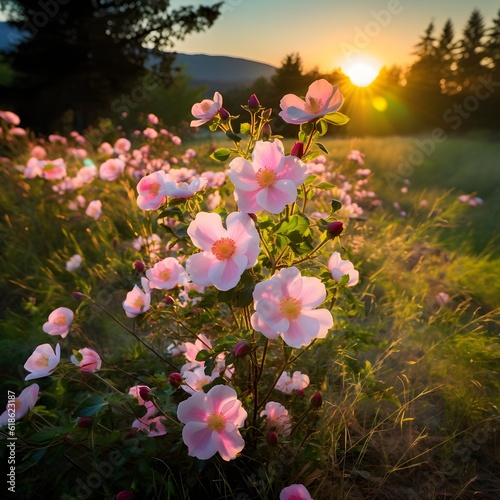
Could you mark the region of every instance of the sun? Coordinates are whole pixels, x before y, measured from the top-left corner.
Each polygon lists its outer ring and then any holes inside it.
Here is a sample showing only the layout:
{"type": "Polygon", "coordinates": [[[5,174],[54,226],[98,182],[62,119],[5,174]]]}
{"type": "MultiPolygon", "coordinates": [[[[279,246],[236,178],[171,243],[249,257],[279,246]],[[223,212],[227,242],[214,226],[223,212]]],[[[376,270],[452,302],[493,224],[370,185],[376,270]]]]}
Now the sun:
{"type": "Polygon", "coordinates": [[[343,72],[348,76],[353,84],[359,87],[365,87],[371,84],[375,80],[379,73],[379,69],[374,63],[362,61],[358,61],[343,68],[343,72]]]}

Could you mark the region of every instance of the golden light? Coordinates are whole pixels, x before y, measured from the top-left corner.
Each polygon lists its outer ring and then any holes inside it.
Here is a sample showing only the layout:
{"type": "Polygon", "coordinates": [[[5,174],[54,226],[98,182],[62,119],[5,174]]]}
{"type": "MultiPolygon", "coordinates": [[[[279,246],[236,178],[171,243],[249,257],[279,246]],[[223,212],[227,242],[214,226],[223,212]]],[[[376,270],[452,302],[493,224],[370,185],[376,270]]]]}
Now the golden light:
{"type": "Polygon", "coordinates": [[[348,76],[353,84],[359,87],[365,87],[372,83],[375,80],[379,73],[379,68],[377,68],[375,64],[370,62],[359,61],[347,66],[343,68],[343,72],[348,76]]]}

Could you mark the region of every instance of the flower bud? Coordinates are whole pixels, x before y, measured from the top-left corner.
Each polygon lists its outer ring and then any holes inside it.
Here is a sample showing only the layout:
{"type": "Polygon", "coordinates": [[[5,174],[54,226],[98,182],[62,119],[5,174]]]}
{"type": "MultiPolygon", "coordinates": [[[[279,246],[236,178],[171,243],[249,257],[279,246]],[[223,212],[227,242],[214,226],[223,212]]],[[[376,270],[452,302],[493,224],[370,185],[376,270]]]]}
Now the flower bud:
{"type": "Polygon", "coordinates": [[[236,358],[244,357],[250,350],[250,346],[245,340],[241,340],[234,346],[233,353],[236,358]]]}
{"type": "Polygon", "coordinates": [[[298,389],[297,388],[296,393],[299,397],[304,397],[305,395],[305,393],[303,389],[298,389]]]}
{"type": "Polygon", "coordinates": [[[140,386],[138,392],[139,392],[139,396],[145,401],[149,401],[151,399],[150,392],[150,388],[149,388],[145,386],[140,386]]]}
{"type": "Polygon", "coordinates": [[[300,160],[304,154],[304,143],[299,141],[295,143],[291,150],[291,155],[294,156],[298,157],[300,160]]]}
{"type": "Polygon", "coordinates": [[[133,494],[134,493],[129,490],[121,490],[116,496],[116,500],[132,500],[134,496],[133,494]]]}
{"type": "Polygon", "coordinates": [[[167,295],[166,295],[164,299],[164,303],[167,305],[172,305],[174,304],[174,300],[171,296],[167,295]]]}
{"type": "Polygon", "coordinates": [[[248,213],[248,216],[255,222],[259,221],[258,220],[258,219],[255,213],[248,213]]]}
{"type": "Polygon", "coordinates": [[[134,263],[134,268],[136,272],[141,273],[143,272],[145,268],[145,264],[141,261],[139,260],[135,260],[134,263]]]}
{"type": "Polygon", "coordinates": [[[85,417],[81,417],[78,421],[77,424],[80,428],[84,428],[84,429],[92,427],[93,421],[92,417],[87,416],[83,416],[85,417]]]}
{"type": "Polygon", "coordinates": [[[183,379],[181,374],[176,372],[169,375],[168,379],[171,386],[175,388],[178,388],[181,384],[183,379]]]}
{"type": "Polygon", "coordinates": [[[334,238],[338,236],[342,233],[343,229],[343,223],[340,221],[334,221],[327,224],[327,232],[330,238],[334,238]]]}
{"type": "Polygon", "coordinates": [[[273,110],[271,109],[273,108],[269,108],[262,112],[262,118],[266,120],[269,120],[271,118],[273,110]]]}
{"type": "Polygon", "coordinates": [[[267,140],[271,137],[272,133],[272,131],[271,127],[269,123],[267,123],[263,125],[261,133],[262,139],[267,140]]]}
{"type": "Polygon", "coordinates": [[[255,109],[260,107],[260,103],[256,95],[254,94],[252,94],[249,99],[248,102],[248,107],[250,110],[255,109]]]}
{"type": "Polygon", "coordinates": [[[75,291],[71,293],[71,294],[74,299],[78,301],[82,300],[84,298],[84,294],[83,294],[80,292],[75,291]]]}
{"type": "Polygon", "coordinates": [[[278,444],[279,438],[277,433],[273,431],[269,431],[266,436],[266,442],[271,446],[275,446],[278,444]]]}
{"type": "Polygon", "coordinates": [[[317,392],[310,398],[310,402],[311,406],[315,408],[319,408],[321,407],[323,403],[322,396],[321,392],[317,392]]]}
{"type": "Polygon", "coordinates": [[[221,120],[225,121],[229,119],[230,118],[230,114],[229,113],[225,108],[221,107],[219,110],[219,115],[221,119],[221,120]]]}
{"type": "Polygon", "coordinates": [[[113,237],[112,242],[113,249],[117,249],[119,245],[119,241],[117,237],[113,237]]]}

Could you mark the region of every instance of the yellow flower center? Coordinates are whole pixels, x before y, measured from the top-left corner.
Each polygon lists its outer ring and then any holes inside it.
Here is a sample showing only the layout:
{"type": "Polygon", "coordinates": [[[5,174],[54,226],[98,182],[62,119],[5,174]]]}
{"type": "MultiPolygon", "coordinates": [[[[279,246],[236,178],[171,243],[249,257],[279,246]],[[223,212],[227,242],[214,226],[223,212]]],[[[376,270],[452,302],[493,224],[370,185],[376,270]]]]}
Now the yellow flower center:
{"type": "Polygon", "coordinates": [[[259,185],[264,188],[272,186],[276,180],[276,174],[274,170],[265,167],[258,170],[256,174],[256,180],[259,185]]]}
{"type": "Polygon", "coordinates": [[[279,305],[279,309],[282,316],[289,320],[293,320],[297,318],[300,314],[302,309],[301,304],[298,300],[292,297],[285,297],[280,301],[279,305]]]}
{"type": "Polygon", "coordinates": [[[201,392],[202,387],[211,382],[211,378],[209,377],[204,377],[196,381],[194,389],[201,392]]]}
{"type": "Polygon", "coordinates": [[[138,296],[133,300],[133,306],[140,309],[140,308],[144,307],[144,301],[142,297],[138,296]]]}
{"type": "Polygon", "coordinates": [[[149,194],[155,196],[157,196],[160,189],[160,184],[155,182],[152,182],[148,187],[149,194]]]}
{"type": "Polygon", "coordinates": [[[16,413],[20,411],[22,406],[22,403],[20,399],[18,398],[16,398],[15,401],[15,411],[16,413]]]}
{"type": "Polygon", "coordinates": [[[226,260],[232,257],[236,251],[236,245],[233,239],[227,238],[221,238],[213,244],[212,248],[212,252],[218,260],[226,260]]]}
{"type": "Polygon", "coordinates": [[[211,107],[211,102],[207,100],[208,101],[202,101],[201,106],[202,109],[205,113],[209,111],[211,107]]]}
{"type": "Polygon", "coordinates": [[[219,432],[225,429],[226,423],[226,421],[224,417],[221,413],[214,413],[210,415],[209,415],[206,422],[209,429],[219,432]]]}
{"type": "Polygon", "coordinates": [[[49,355],[47,354],[39,354],[37,358],[34,361],[34,363],[35,367],[40,368],[48,368],[49,364],[49,355]]]}
{"type": "Polygon", "coordinates": [[[160,279],[163,281],[165,281],[169,280],[171,275],[171,271],[168,269],[163,269],[159,274],[160,279]]]}
{"type": "Polygon", "coordinates": [[[311,114],[317,114],[321,109],[323,105],[323,103],[321,99],[317,99],[312,97],[309,97],[305,105],[305,111],[311,114]]]}
{"type": "Polygon", "coordinates": [[[66,325],[66,317],[63,313],[59,313],[52,321],[52,323],[53,323],[60,326],[66,325]]]}

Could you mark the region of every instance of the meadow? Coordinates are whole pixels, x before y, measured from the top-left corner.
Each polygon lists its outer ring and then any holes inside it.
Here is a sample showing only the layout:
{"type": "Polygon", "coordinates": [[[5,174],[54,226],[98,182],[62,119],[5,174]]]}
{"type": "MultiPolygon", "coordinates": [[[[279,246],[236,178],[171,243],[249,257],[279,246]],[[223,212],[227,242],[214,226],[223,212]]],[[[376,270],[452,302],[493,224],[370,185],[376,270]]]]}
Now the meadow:
{"type": "MultiPolygon", "coordinates": [[[[19,394],[25,385],[23,365],[38,344],[49,342],[42,326],[53,309],[64,306],[76,312],[67,341],[77,339],[52,377],[39,378],[40,395],[35,407],[17,422],[16,491],[24,498],[133,498],[116,495],[125,492],[138,498],[277,498],[285,486],[303,483],[313,498],[350,499],[494,499],[500,490],[499,421],[500,302],[498,221],[500,217],[500,142],[488,132],[457,136],[429,146],[429,137],[323,138],[322,143],[329,154],[308,161],[309,183],[292,207],[279,221],[259,214],[258,223],[271,248],[257,266],[280,269],[279,262],[300,263],[313,254],[313,247],[300,247],[324,222],[343,221],[344,231],[329,240],[323,228],[319,258],[304,265],[308,275],[327,279],[326,301],[334,322],[329,334],[304,348],[289,348],[248,329],[253,275],[248,271],[236,292],[207,287],[205,292],[180,286],[159,297],[148,314],[125,315],[123,301],[157,259],[175,255],[187,242],[185,214],[196,207],[224,215],[235,209],[231,182],[225,176],[188,199],[171,198],[159,211],[141,210],[137,204],[138,171],[183,171],[180,180],[187,182],[204,172],[213,180],[218,172],[227,172],[231,158],[218,163],[209,155],[231,142],[222,134],[174,140],[175,134],[128,135],[132,143],[123,172],[112,181],[96,176],[76,187],[25,172],[35,144],[42,145],[50,158],[64,158],[70,176],[84,166],[101,165],[118,152],[101,147],[104,141],[113,146],[124,132],[108,127],[98,143],[75,133],[64,140],[40,140],[31,135],[13,136],[2,145],[0,202],[2,251],[0,255],[0,358],[3,398],[9,390],[19,394]],[[253,421],[244,428],[248,447],[231,462],[216,456],[207,460],[187,456],[174,410],[186,397],[169,376],[182,365],[173,352],[193,331],[217,338],[212,350],[195,361],[217,362],[214,354],[224,353],[237,366],[234,380],[227,375],[224,384],[265,381],[273,390],[272,366],[278,364],[281,353],[311,380],[311,385],[272,397],[293,409],[292,432],[266,432],[255,408],[253,421]],[[166,434],[150,435],[160,427],[141,426],[138,432],[130,432],[130,422],[143,416],[127,390],[137,382],[152,388],[152,399],[165,418],[166,434]],[[336,250],[359,270],[359,283],[333,282],[324,262],[336,250]],[[91,374],[78,372],[68,358],[84,343],[101,353],[102,367],[91,374]],[[300,226],[302,236],[284,227],[306,214],[311,226],[300,226]],[[88,209],[91,200],[102,201],[102,215],[88,209]],[[84,259],[74,270],[68,263],[76,253],[84,259]],[[236,346],[241,340],[251,350],[240,356],[236,346]],[[330,202],[340,199],[342,208],[330,202]]],[[[256,387],[239,393],[247,408],[260,397],[256,387]]],[[[286,152],[294,148],[294,141],[284,140],[286,152]]],[[[137,127],[161,128],[145,121],[137,127]]]]}

